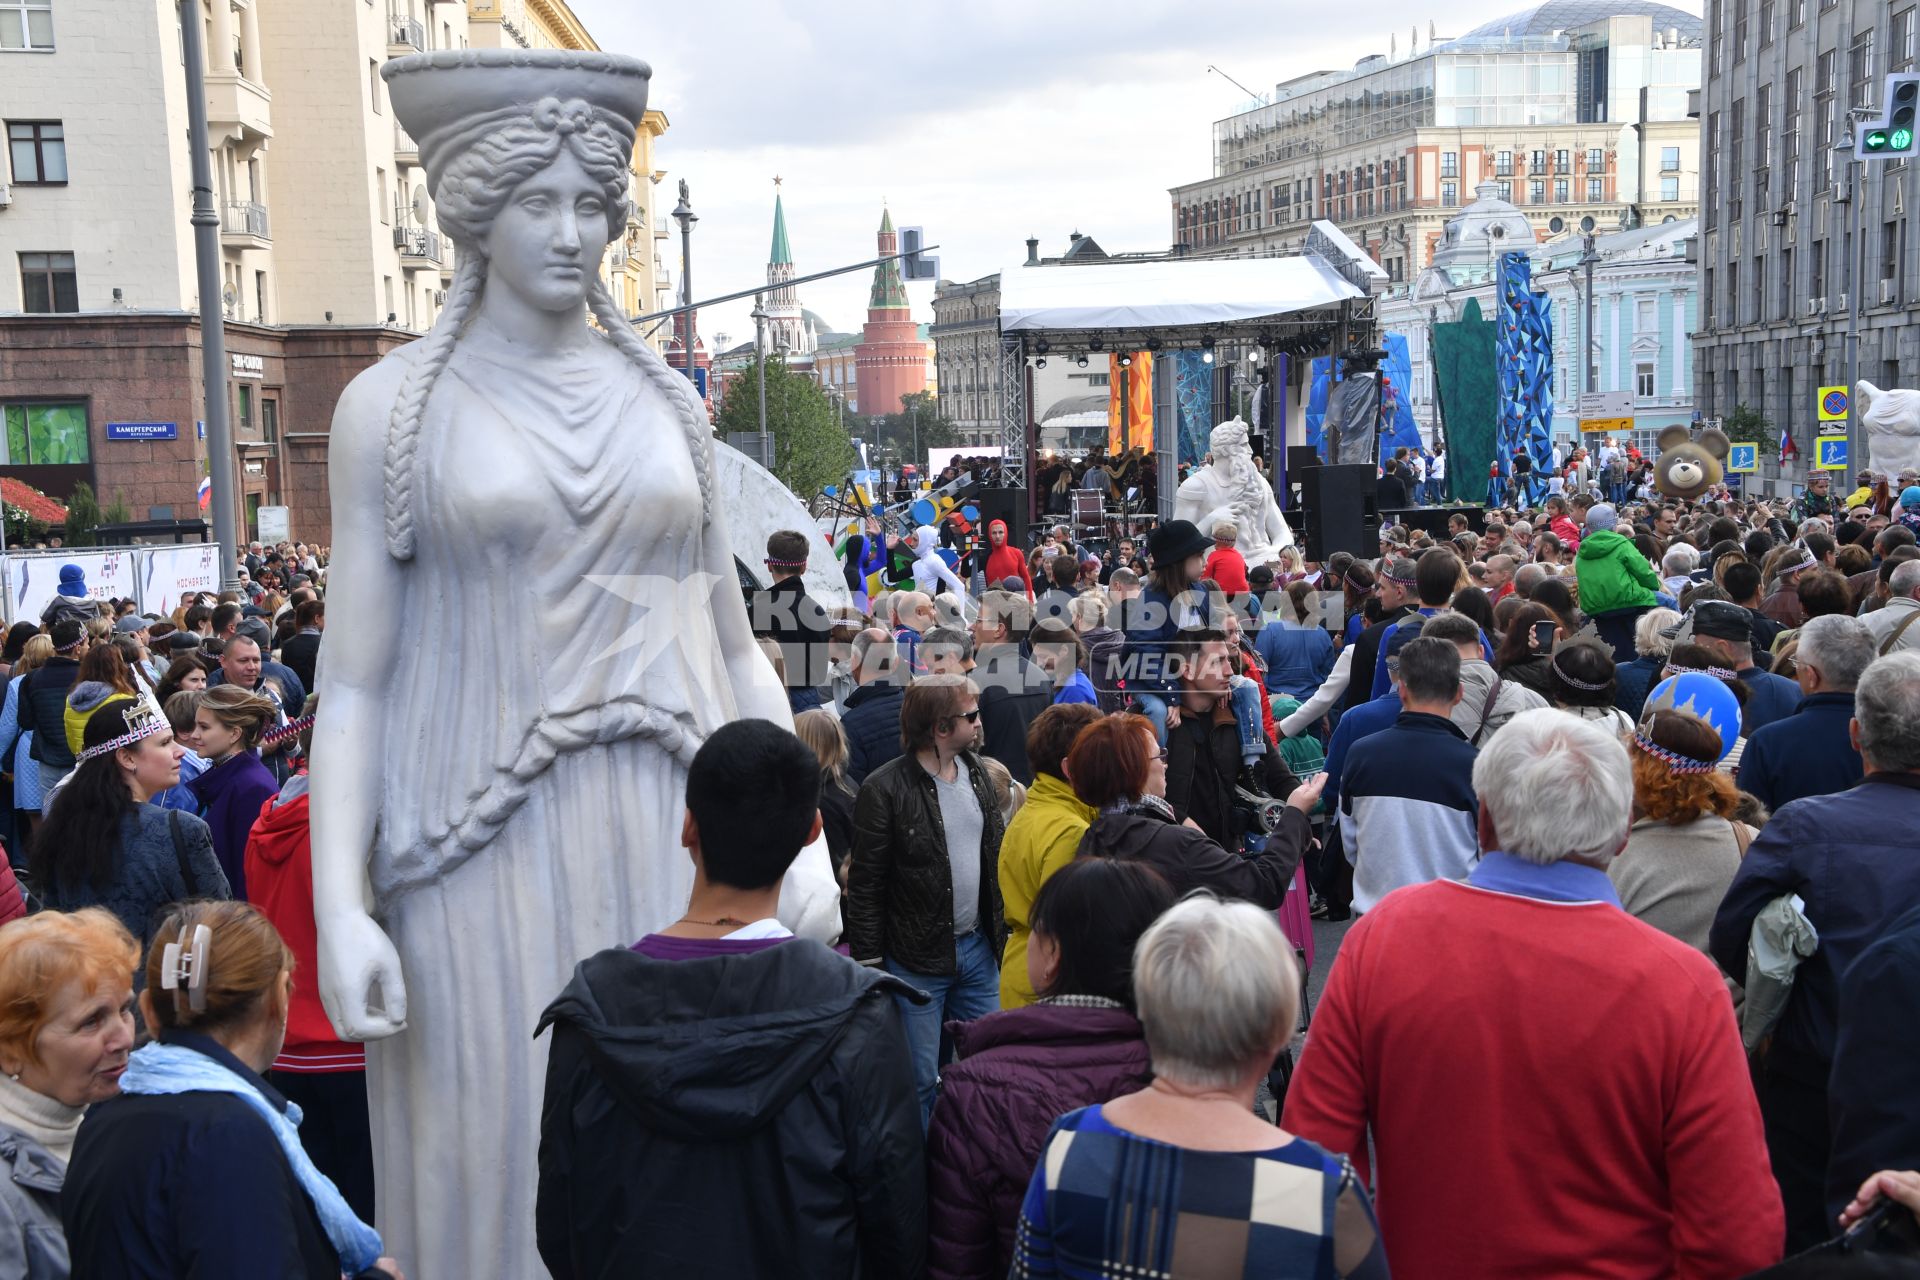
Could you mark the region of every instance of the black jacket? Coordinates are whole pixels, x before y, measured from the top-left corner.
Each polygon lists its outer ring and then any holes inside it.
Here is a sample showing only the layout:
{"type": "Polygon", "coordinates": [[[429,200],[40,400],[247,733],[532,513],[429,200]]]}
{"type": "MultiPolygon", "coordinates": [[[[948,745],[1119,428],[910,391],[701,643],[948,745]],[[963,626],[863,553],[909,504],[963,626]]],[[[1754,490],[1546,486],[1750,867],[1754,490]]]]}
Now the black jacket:
{"type": "Polygon", "coordinates": [[[1015,647],[1009,645],[990,648],[977,655],[977,664],[971,676],[980,691],[978,701],[983,735],[982,753],[1003,763],[1016,781],[1030,786],[1034,776],[1027,757],[1025,740],[1028,727],[1052,702],[1055,690],[1048,676],[1035,664],[1020,655],[1015,647]]]}
{"type": "MultiPolygon", "coordinates": [[[[934,779],[913,755],[904,755],[872,772],[862,786],[856,800],[853,856],[845,899],[846,939],[851,957],[866,964],[889,959],[915,972],[939,977],[956,973],[952,874],[934,779]]],[[[957,758],[969,776],[983,816],[978,924],[996,956],[1004,950],[1005,934],[996,862],[1005,825],[998,802],[979,757],[968,751],[957,758]]]]}
{"type": "MultiPolygon", "coordinates": [[[[1242,769],[1238,726],[1230,704],[1224,698],[1211,715],[1202,715],[1183,706],[1179,725],[1168,730],[1166,800],[1180,819],[1190,818],[1215,842],[1232,848],[1241,830],[1234,821],[1235,785],[1242,769]]],[[[1252,771],[1253,778],[1268,794],[1284,800],[1298,783],[1271,744],[1252,771]]]]}
{"type": "Polygon", "coordinates": [[[1882,1169],[1910,1167],[1920,1149],[1920,1056],[1913,1053],[1912,1030],[1920,1021],[1920,908],[1901,917],[1849,967],[1839,986],[1836,1040],[1828,1096],[1832,1143],[1826,1181],[1829,1213],[1836,1216],[1866,1178],[1882,1169]]]}
{"type": "Polygon", "coordinates": [[[1349,710],[1371,700],[1373,693],[1373,681],[1381,644],[1389,627],[1416,612],[1412,604],[1403,604],[1385,613],[1380,621],[1366,628],[1356,640],[1347,692],[1342,704],[1343,710],[1349,710]]]}
{"type": "MultiPolygon", "coordinates": [[[[241,1099],[227,1094],[193,1092],[171,1095],[121,1095],[91,1107],[81,1125],[60,1201],[74,1276],[111,1280],[157,1280],[174,1277],[266,1277],[338,1280],[342,1265],[269,1125],[241,1099]]],[[[166,1031],[163,1041],[207,1055],[250,1083],[279,1110],[288,1104],[278,1091],[206,1035],[166,1031]]]]}
{"type": "Polygon", "coordinates": [[[1381,474],[1376,481],[1376,506],[1379,511],[1403,510],[1412,506],[1407,479],[1399,471],[1381,474]]]}
{"type": "Polygon", "coordinates": [[[542,1117],[535,1219],[539,1252],[555,1280],[643,1277],[918,1277],[924,1273],[926,1240],[924,1147],[912,1067],[894,996],[925,1002],[925,996],[886,972],[857,965],[816,943],[797,939],[745,955],[659,961],[628,950],[606,950],[584,961],[539,1024],[553,1029],[542,1117]]]}
{"type": "Polygon", "coordinates": [[[1076,855],[1141,860],[1164,874],[1178,896],[1203,887],[1225,898],[1246,900],[1268,909],[1279,909],[1312,836],[1306,816],[1288,805],[1280,825],[1257,856],[1245,858],[1222,847],[1201,832],[1149,813],[1123,812],[1098,815],[1082,839],[1076,855]]]}
{"type": "Polygon", "coordinates": [[[904,699],[904,687],[883,681],[858,687],[848,695],[841,725],[849,744],[848,779],[857,788],[874,769],[903,754],[900,730],[900,714],[904,699]]]}
{"type": "MultiPolygon", "coordinates": [[[[280,660],[283,665],[292,670],[306,691],[311,692],[317,690],[316,677],[317,660],[322,640],[322,632],[297,632],[280,647],[280,660]]],[[[289,716],[300,715],[300,708],[288,708],[289,716]]]]}
{"type": "Polygon", "coordinates": [[[754,635],[772,639],[781,647],[788,689],[816,688],[827,683],[829,662],[827,646],[832,626],[821,604],[806,594],[804,579],[796,577],[776,582],[770,588],[755,592],[748,605],[754,635]]]}
{"type": "Polygon", "coordinates": [[[68,746],[64,720],[66,704],[79,668],[79,661],[56,655],[22,680],[18,701],[19,728],[23,731],[32,730],[34,735],[30,750],[32,760],[58,768],[71,769],[75,763],[75,756],[68,746]]]}

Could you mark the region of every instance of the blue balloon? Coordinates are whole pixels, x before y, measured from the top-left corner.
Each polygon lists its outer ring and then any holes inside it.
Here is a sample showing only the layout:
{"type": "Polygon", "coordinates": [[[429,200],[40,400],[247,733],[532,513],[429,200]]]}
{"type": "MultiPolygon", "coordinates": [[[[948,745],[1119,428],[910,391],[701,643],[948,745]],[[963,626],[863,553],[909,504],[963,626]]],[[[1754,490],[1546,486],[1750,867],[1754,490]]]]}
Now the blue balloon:
{"type": "Polygon", "coordinates": [[[914,501],[909,509],[915,524],[926,525],[933,524],[937,517],[937,510],[932,502],[923,498],[914,501]]]}
{"type": "Polygon", "coordinates": [[[823,487],[823,492],[826,496],[833,497],[838,495],[838,487],[834,485],[828,485],[823,487]]]}
{"type": "Polygon", "coordinates": [[[980,515],[978,507],[970,504],[962,507],[962,515],[970,522],[978,522],[980,515]]]}
{"type": "Polygon", "coordinates": [[[1706,720],[1719,735],[1722,748],[1717,760],[1724,760],[1740,738],[1741,715],[1738,701],[1732,689],[1721,679],[1705,672],[1688,671],[1663,680],[1650,693],[1642,713],[1643,720],[1648,713],[1659,710],[1673,710],[1690,712],[1706,720]]]}
{"type": "Polygon", "coordinates": [[[959,560],[958,554],[953,548],[938,548],[937,554],[950,569],[956,568],[959,560]]]}

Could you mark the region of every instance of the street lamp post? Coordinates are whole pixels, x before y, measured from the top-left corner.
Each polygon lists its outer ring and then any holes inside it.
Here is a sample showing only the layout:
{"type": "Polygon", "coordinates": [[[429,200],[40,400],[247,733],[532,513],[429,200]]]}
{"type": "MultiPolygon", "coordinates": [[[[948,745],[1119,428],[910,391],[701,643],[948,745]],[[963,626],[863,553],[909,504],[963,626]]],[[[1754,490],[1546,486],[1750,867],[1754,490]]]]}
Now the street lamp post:
{"type": "Polygon", "coordinates": [[[1847,211],[1851,218],[1851,231],[1843,240],[1848,249],[1845,274],[1847,310],[1844,354],[1848,401],[1848,413],[1846,427],[1848,469],[1857,472],[1865,463],[1864,434],[1857,405],[1858,363],[1858,322],[1864,273],[1859,269],[1865,258],[1862,218],[1866,172],[1855,153],[1853,116],[1851,112],[1834,148],[1836,174],[1844,173],[1847,211]]]}
{"type": "Polygon", "coordinates": [[[220,221],[213,202],[213,177],[209,144],[202,15],[199,0],[180,0],[182,49],[186,80],[192,191],[191,223],[194,227],[205,396],[205,416],[214,539],[220,550],[220,581],[224,590],[237,589],[236,466],[226,391],[228,357],[225,349],[219,235],[220,221]]]}
{"type": "MultiPolygon", "coordinates": [[[[678,183],[679,201],[671,216],[679,223],[682,243],[682,281],[686,303],[691,304],[693,300],[690,265],[690,232],[699,217],[691,210],[689,184],[683,179],[678,183]]],[[[684,354],[686,375],[691,383],[695,379],[695,336],[697,329],[697,312],[689,310],[687,314],[686,343],[684,354]]]]}
{"type": "Polygon", "coordinates": [[[1585,291],[1583,337],[1583,390],[1590,393],[1596,391],[1597,372],[1593,355],[1593,333],[1595,305],[1593,268],[1600,258],[1595,250],[1595,236],[1590,232],[1583,236],[1583,250],[1580,264],[1584,269],[1584,287],[1585,291]]]}
{"type": "Polygon", "coordinates": [[[767,431],[766,386],[765,371],[764,331],[768,316],[763,307],[762,298],[756,294],[755,306],[751,314],[755,327],[755,350],[758,387],[758,430],[763,436],[767,431]]]}

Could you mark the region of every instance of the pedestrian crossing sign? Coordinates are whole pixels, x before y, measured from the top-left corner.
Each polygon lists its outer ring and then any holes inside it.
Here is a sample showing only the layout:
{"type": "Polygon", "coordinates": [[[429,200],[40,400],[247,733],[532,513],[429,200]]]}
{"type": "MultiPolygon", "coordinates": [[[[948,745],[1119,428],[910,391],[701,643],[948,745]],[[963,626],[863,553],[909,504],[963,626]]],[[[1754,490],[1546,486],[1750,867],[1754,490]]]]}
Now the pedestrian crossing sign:
{"type": "Polygon", "coordinates": [[[1819,422],[1844,421],[1848,418],[1849,406],[1849,388],[1845,386],[1828,386],[1818,388],[1817,409],[1819,422]]]}
{"type": "Polygon", "coordinates": [[[1816,451],[1814,470],[1845,470],[1848,465],[1848,438],[1844,435],[1821,435],[1816,438],[1816,451]]]}
{"type": "Polygon", "coordinates": [[[1725,469],[1728,473],[1752,473],[1758,471],[1758,445],[1754,443],[1733,443],[1730,447],[1725,469]]]}

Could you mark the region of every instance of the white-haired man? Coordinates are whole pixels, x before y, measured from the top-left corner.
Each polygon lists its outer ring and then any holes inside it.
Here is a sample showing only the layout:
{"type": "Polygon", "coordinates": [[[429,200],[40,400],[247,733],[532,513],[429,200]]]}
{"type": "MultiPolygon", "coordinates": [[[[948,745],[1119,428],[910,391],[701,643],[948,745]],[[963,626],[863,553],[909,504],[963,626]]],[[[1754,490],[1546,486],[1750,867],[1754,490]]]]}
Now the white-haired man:
{"type": "Polygon", "coordinates": [[[1920,626],[1913,625],[1920,616],[1920,560],[1912,560],[1896,565],[1888,580],[1888,596],[1882,607],[1864,615],[1864,621],[1872,633],[1877,654],[1920,651],[1920,626]]]}
{"type": "Polygon", "coordinates": [[[1738,785],[1776,812],[1787,803],[1807,796],[1831,794],[1847,790],[1862,780],[1864,763],[1849,739],[1857,683],[1876,656],[1872,634],[1863,620],[1843,615],[1826,615],[1812,619],[1799,629],[1794,676],[1804,696],[1793,714],[1751,733],[1739,764],[1738,785]]]}
{"type": "Polygon", "coordinates": [[[1545,708],[1516,716],[1475,760],[1480,860],[1466,881],[1438,881],[1396,891],[1361,918],[1344,938],[1285,1106],[1282,1127],[1366,1166],[1377,1152],[1381,1233],[1396,1276],[1741,1275],[1780,1258],[1783,1217],[1726,985],[1707,957],[1624,913],[1605,868],[1627,841],[1634,790],[1627,748],[1599,725],[1545,708]]]}
{"type": "Polygon", "coordinates": [[[1899,653],[1875,660],[1858,682],[1850,735],[1864,762],[1862,784],[1837,794],[1802,798],[1779,809],[1750,847],[1718,911],[1708,940],[1712,954],[1736,981],[1746,981],[1748,945],[1755,919],[1768,904],[1785,895],[1800,895],[1819,946],[1796,970],[1786,1006],[1754,1071],[1775,1174],[1786,1200],[1790,1247],[1809,1245],[1825,1238],[1832,1221],[1822,1202],[1834,1193],[1829,1178],[1829,1077],[1835,1048],[1837,985],[1853,960],[1905,913],[1920,907],[1920,834],[1913,820],[1920,807],[1920,653],[1899,653]]]}

